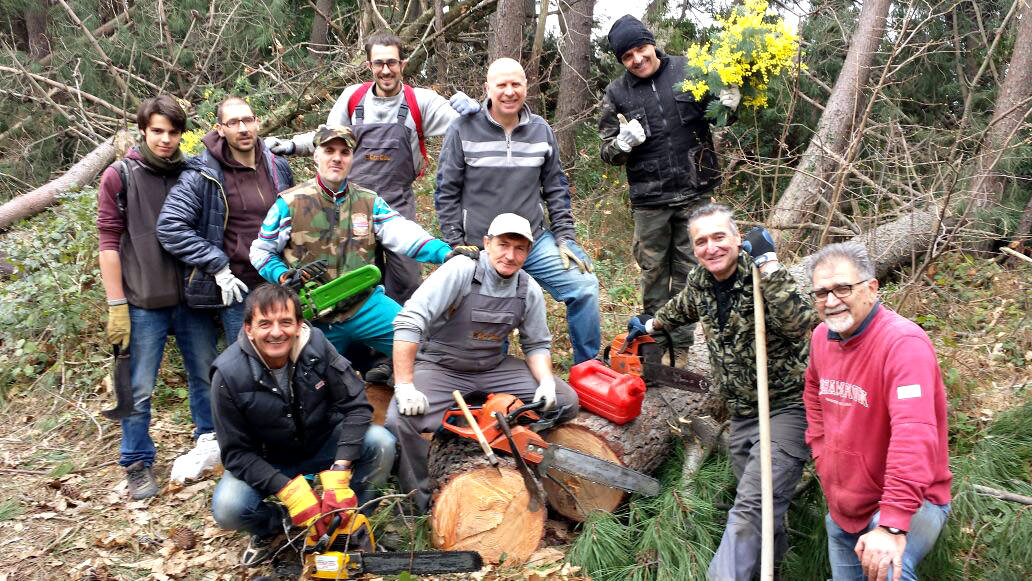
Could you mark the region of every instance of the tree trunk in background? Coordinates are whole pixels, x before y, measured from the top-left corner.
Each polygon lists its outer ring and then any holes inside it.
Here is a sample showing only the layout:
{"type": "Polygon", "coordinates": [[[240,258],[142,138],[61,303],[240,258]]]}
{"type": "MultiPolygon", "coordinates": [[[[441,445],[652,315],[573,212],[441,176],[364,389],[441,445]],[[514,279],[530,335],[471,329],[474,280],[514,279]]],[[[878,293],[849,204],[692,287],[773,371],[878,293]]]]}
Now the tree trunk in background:
{"type": "MultiPolygon", "coordinates": [[[[995,102],[993,117],[979,151],[969,196],[973,209],[985,210],[1000,203],[1007,178],[994,170],[1020,128],[1032,106],[1028,99],[1032,91],[1032,0],[1016,0],[1023,3],[1018,9],[1017,26],[1012,55],[995,102]]],[[[999,220],[991,220],[992,223],[998,224],[999,220]]]]}
{"type": "Polygon", "coordinates": [[[862,96],[870,74],[872,62],[883,37],[890,0],[867,0],[863,4],[844,64],[828,99],[815,134],[799,162],[790,182],[771,214],[767,224],[784,240],[778,247],[793,251],[797,246],[796,231],[778,229],[811,220],[819,198],[825,195],[830,186],[830,178],[839,167],[837,159],[843,159],[852,134],[856,112],[863,108],[862,96]],[[825,154],[826,149],[831,155],[825,154]]]}
{"type": "Polygon", "coordinates": [[[540,0],[531,54],[526,69],[528,80],[528,102],[534,111],[542,114],[543,102],[540,97],[541,93],[541,56],[546,27],[547,18],[549,10],[550,0],[540,0]]]}
{"type": "Polygon", "coordinates": [[[561,46],[562,65],[560,83],[562,97],[559,101],[556,115],[557,137],[564,166],[570,164],[576,154],[575,134],[579,123],[576,118],[590,107],[591,90],[589,85],[590,69],[591,43],[590,38],[595,0],[570,0],[566,2],[560,0],[560,9],[567,23],[568,29],[561,46]]]}
{"type": "Polygon", "coordinates": [[[316,0],[315,4],[317,9],[314,11],[313,22],[309,42],[309,50],[311,55],[317,60],[322,60],[322,52],[329,49],[328,38],[329,23],[324,16],[328,17],[332,17],[334,4],[334,0],[316,0]]]}
{"type": "Polygon", "coordinates": [[[47,32],[49,17],[49,0],[38,0],[30,5],[25,11],[24,16],[29,54],[33,60],[39,61],[50,54],[50,43],[47,32]]]}
{"type": "MultiPolygon", "coordinates": [[[[438,83],[444,84],[448,81],[447,52],[447,46],[444,34],[440,34],[434,41],[434,46],[437,63],[438,83]]],[[[442,0],[433,0],[435,29],[435,33],[444,29],[444,16],[442,0]]]]}
{"type": "Polygon", "coordinates": [[[523,30],[526,20],[524,9],[524,0],[498,0],[495,14],[491,18],[491,27],[492,33],[489,38],[488,47],[489,63],[499,58],[506,57],[521,61],[521,51],[523,40],[523,30]]]}

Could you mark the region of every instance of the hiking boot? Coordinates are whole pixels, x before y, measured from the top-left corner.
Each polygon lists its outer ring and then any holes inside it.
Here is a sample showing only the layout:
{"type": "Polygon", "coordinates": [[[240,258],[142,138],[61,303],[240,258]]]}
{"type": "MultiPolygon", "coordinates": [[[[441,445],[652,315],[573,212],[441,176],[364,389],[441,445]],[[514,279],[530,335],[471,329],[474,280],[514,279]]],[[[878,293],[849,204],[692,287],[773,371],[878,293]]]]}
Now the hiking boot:
{"type": "Polygon", "coordinates": [[[365,381],[369,383],[373,383],[391,386],[393,385],[393,363],[390,361],[385,361],[366,372],[365,377],[365,381]]]}
{"type": "Polygon", "coordinates": [[[256,535],[252,535],[247,546],[242,553],[240,559],[240,565],[244,567],[254,567],[263,563],[271,559],[284,544],[284,535],[281,533],[277,533],[267,537],[260,537],[256,535]]]}
{"type": "Polygon", "coordinates": [[[134,500],[140,500],[152,497],[158,493],[159,489],[151,467],[145,465],[142,460],[134,463],[127,467],[126,466],[129,496],[134,500]]]}

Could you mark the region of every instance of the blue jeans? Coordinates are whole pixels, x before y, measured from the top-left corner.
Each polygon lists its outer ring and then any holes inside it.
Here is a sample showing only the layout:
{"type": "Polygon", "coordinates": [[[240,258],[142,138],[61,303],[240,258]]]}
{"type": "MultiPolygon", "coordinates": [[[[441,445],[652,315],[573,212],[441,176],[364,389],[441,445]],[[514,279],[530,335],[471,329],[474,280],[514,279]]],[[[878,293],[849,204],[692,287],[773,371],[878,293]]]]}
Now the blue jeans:
{"type": "Polygon", "coordinates": [[[377,286],[358,311],[348,319],[342,322],[315,324],[325,335],[338,352],[343,354],[351,343],[360,343],[372,348],[390,357],[392,352],[394,328],[392,323],[402,307],[385,295],[383,286],[377,286]]]}
{"type": "MultiPolygon", "coordinates": [[[[917,581],[916,568],[920,561],[928,554],[942,530],[950,509],[950,505],[936,505],[926,500],[912,517],[902,560],[902,581],[917,581]]],[[[854,548],[860,536],[878,526],[880,511],[875,513],[867,527],[856,533],[846,533],[832,519],[830,514],[826,515],[825,522],[828,535],[828,550],[834,581],[867,581],[860,563],[855,553],[854,548]]],[[[894,572],[890,564],[888,575],[890,580],[894,572]]]]}
{"type": "MultiPolygon", "coordinates": [[[[601,339],[599,304],[598,300],[599,286],[596,276],[591,273],[582,273],[571,260],[570,268],[564,270],[554,235],[546,230],[535,241],[523,267],[553,298],[566,304],[569,335],[573,350],[575,364],[595,357],[599,351],[601,339]]],[[[590,258],[575,242],[571,241],[567,244],[585,263],[591,264],[590,258]]]]}
{"type": "Polygon", "coordinates": [[[156,448],[149,434],[150,402],[168,335],[173,334],[183,358],[189,389],[189,406],[195,427],[194,437],[214,431],[210,399],[209,369],[216,356],[216,331],[211,311],[191,308],[183,305],[158,309],[144,309],[130,305],[130,367],[134,407],[131,415],[121,421],[122,433],[119,465],[128,466],[141,460],[148,466],[153,464],[156,454],[156,448]]]}
{"type": "MultiPolygon", "coordinates": [[[[269,537],[282,531],[282,510],[266,501],[262,493],[226,470],[214,490],[212,501],[212,513],[216,522],[222,529],[241,530],[260,537],[269,537]]],[[[370,425],[363,442],[361,456],[353,462],[351,486],[356,495],[359,507],[377,496],[376,486],[386,481],[394,462],[396,440],[392,434],[380,425],[370,425]]],[[[292,479],[300,474],[314,474],[329,469],[335,459],[339,434],[335,431],[319,451],[310,457],[291,464],[272,466],[292,479]]],[[[366,513],[372,512],[373,507],[367,507],[366,513]]]]}
{"type": "Polygon", "coordinates": [[[243,325],[245,315],[244,304],[248,295],[245,294],[242,301],[234,303],[230,306],[219,309],[220,316],[226,340],[226,346],[230,345],[236,341],[243,325]]]}

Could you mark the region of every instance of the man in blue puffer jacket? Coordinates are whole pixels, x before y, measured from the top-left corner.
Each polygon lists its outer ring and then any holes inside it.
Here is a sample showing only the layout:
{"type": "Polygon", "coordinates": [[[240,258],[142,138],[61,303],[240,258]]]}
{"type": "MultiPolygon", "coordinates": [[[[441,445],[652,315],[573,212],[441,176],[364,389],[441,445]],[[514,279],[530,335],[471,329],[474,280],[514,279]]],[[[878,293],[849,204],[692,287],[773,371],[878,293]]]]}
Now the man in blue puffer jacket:
{"type": "Polygon", "coordinates": [[[238,335],[243,322],[243,300],[250,289],[264,281],[250,263],[249,249],[260,228],[262,221],[280,192],[294,186],[294,181],[287,160],[270,153],[258,137],[259,121],[248,103],[240,97],[229,97],[218,104],[217,125],[203,139],[206,150],[199,156],[190,161],[169,193],[157,221],[157,237],[166,250],[186,264],[184,285],[187,304],[194,308],[219,308],[227,341],[232,342],[238,335]]]}

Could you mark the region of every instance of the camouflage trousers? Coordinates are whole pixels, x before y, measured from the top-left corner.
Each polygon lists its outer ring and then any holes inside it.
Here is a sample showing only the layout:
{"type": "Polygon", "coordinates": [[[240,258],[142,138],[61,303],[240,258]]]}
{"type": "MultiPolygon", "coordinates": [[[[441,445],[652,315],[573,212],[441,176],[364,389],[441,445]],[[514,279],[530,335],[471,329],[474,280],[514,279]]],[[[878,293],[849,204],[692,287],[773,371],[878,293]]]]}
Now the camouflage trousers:
{"type": "MultiPolygon", "coordinates": [[[[675,207],[632,208],[634,227],[633,255],[641,270],[642,303],[644,312],[654,314],[684,287],[689,270],[696,262],[688,228],[688,220],[693,210],[709,200],[705,198],[698,203],[675,207]]],[[[671,332],[676,344],[690,344],[694,326],[687,326],[671,332]]]]}

